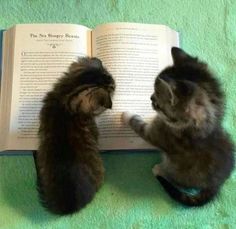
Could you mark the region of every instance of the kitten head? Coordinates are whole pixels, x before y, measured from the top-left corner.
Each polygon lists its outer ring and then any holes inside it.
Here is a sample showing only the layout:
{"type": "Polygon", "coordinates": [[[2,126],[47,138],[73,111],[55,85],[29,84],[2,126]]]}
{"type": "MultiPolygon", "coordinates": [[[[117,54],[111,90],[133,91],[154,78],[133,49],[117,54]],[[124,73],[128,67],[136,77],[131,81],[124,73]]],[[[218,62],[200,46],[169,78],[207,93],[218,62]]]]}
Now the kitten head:
{"type": "Polygon", "coordinates": [[[101,113],[106,109],[112,109],[112,97],[114,92],[115,86],[114,80],[108,71],[103,67],[102,63],[99,59],[95,58],[81,58],[76,62],[72,63],[69,70],[56,86],[54,90],[59,93],[64,105],[69,112],[74,113],[82,113],[88,115],[97,115],[101,113]]]}
{"type": "Polygon", "coordinates": [[[212,76],[212,74],[207,70],[207,65],[201,62],[196,58],[190,56],[180,49],[176,48],[172,48],[173,66],[165,68],[155,80],[154,91],[153,95],[151,97],[153,107],[167,124],[175,128],[182,128],[193,127],[200,130],[212,130],[217,120],[220,120],[223,114],[223,96],[218,83],[212,76]]]}

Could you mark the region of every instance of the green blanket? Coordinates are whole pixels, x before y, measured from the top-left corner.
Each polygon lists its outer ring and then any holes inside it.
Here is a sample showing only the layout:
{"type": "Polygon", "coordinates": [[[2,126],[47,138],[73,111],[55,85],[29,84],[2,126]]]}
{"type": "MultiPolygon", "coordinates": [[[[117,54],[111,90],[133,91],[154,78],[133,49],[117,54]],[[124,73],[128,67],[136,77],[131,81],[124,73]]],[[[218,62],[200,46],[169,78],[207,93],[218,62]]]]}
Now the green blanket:
{"type": "MultiPolygon", "coordinates": [[[[41,228],[53,228],[112,229],[173,228],[205,228],[210,229],[225,228],[236,228],[236,171],[225,184],[217,200],[201,208],[194,209],[184,208],[170,199],[152,175],[151,168],[159,159],[159,154],[143,152],[129,153],[117,153],[103,154],[106,171],[105,184],[97,194],[93,202],[80,212],[69,217],[56,217],[46,212],[38,202],[35,186],[35,171],[32,156],[0,156],[0,228],[41,228]]],[[[230,0],[108,0],[104,1],[86,0],[63,1],[43,0],[13,0],[5,1],[1,0],[0,5],[0,27],[5,28],[18,23],[58,22],[83,24],[92,27],[105,22],[120,21],[165,24],[180,32],[181,45],[187,52],[199,56],[208,62],[214,72],[216,72],[223,85],[227,97],[226,112],[224,123],[225,127],[231,134],[236,142],[236,109],[235,105],[236,85],[236,0],[230,0]]]]}

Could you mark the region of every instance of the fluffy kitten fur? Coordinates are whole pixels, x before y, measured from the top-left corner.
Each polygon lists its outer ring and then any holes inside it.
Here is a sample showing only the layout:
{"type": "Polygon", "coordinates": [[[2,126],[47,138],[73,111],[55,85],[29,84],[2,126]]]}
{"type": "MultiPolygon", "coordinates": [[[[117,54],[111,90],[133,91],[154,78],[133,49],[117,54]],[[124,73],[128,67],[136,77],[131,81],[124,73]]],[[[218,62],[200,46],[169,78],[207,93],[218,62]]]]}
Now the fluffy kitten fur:
{"type": "Polygon", "coordinates": [[[115,87],[113,78],[103,66],[100,60],[96,58],[83,58],[69,66],[69,70],[54,86],[53,90],[48,93],[44,99],[40,115],[40,126],[39,131],[40,143],[38,151],[34,154],[35,158],[37,173],[37,180],[39,195],[43,206],[53,213],[62,215],[73,213],[79,210],[92,200],[96,192],[103,182],[104,170],[97,143],[98,133],[97,127],[94,119],[95,115],[99,114],[106,109],[112,107],[112,103],[111,98],[115,87]]]}
{"type": "Polygon", "coordinates": [[[209,71],[206,64],[201,62],[196,58],[190,56],[180,49],[176,48],[172,48],[173,66],[168,67],[162,71],[156,79],[154,87],[155,91],[151,97],[153,107],[158,114],[150,124],[145,123],[140,116],[127,113],[122,114],[124,122],[130,125],[132,129],[147,141],[157,147],[162,151],[163,159],[161,163],[154,166],[153,173],[170,196],[185,205],[192,206],[200,206],[208,202],[214,198],[222,185],[229,176],[234,166],[233,145],[228,135],[222,128],[222,119],[224,112],[224,97],[218,82],[209,71]],[[186,188],[197,188],[201,190],[197,195],[193,196],[180,191],[177,187],[186,188]]]}

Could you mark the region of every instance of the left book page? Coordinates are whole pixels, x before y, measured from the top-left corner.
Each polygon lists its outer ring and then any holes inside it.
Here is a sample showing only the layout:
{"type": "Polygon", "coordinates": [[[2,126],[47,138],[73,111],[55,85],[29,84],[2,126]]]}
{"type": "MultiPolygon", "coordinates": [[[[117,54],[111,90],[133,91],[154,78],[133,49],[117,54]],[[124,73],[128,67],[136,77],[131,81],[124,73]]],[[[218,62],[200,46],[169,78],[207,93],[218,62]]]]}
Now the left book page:
{"type": "MultiPolygon", "coordinates": [[[[6,79],[11,79],[10,96],[10,110],[9,125],[5,128],[7,131],[4,144],[0,145],[0,151],[7,150],[30,150],[37,149],[38,145],[38,139],[37,135],[39,124],[39,114],[42,104],[42,100],[46,92],[51,89],[57,78],[61,76],[67,69],[71,62],[75,61],[80,56],[91,56],[91,30],[85,26],[62,24],[32,24],[30,25],[17,25],[11,29],[11,42],[9,50],[4,50],[3,63],[5,58],[10,58],[13,60],[7,65],[8,70],[3,71],[2,78],[2,82],[6,79]]],[[[9,39],[7,35],[8,31],[4,32],[4,38],[3,46],[9,46],[9,39]]],[[[1,118],[0,123],[5,121],[1,118]]],[[[2,90],[5,85],[1,85],[2,90]]]]}

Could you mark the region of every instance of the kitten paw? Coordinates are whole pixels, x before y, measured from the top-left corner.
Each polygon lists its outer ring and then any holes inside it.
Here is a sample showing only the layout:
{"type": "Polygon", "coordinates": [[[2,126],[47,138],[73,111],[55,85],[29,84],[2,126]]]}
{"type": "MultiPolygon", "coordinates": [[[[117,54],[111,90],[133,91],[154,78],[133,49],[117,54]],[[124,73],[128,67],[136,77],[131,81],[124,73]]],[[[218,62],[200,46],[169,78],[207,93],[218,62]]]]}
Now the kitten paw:
{"type": "Polygon", "coordinates": [[[123,112],[121,118],[122,122],[126,125],[128,125],[131,119],[135,114],[134,114],[130,112],[123,112]]]}
{"type": "Polygon", "coordinates": [[[152,169],[152,172],[155,177],[157,176],[161,176],[162,175],[161,168],[160,164],[156,164],[152,169]]]}

